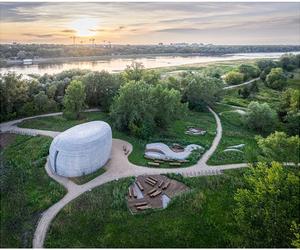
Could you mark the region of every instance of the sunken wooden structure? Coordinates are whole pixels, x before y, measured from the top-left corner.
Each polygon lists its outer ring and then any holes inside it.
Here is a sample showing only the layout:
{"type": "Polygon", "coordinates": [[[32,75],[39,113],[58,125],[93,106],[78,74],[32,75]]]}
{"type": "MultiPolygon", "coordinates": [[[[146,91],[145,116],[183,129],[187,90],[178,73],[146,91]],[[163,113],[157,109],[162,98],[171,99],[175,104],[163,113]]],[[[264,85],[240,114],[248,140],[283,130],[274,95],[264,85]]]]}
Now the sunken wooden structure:
{"type": "Polygon", "coordinates": [[[167,196],[168,199],[171,199],[175,196],[190,189],[182,183],[162,175],[143,175],[137,177],[134,183],[128,188],[127,201],[128,207],[132,213],[138,213],[150,208],[155,209],[159,209],[164,207],[163,198],[167,196]]]}

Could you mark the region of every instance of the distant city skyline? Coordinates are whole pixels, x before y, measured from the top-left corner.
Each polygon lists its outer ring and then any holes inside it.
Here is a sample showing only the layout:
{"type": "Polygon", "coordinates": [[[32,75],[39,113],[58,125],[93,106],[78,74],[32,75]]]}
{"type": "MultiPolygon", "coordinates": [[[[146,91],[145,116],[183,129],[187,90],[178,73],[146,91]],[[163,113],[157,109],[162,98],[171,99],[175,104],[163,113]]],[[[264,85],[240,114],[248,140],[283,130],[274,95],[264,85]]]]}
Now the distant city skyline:
{"type": "Polygon", "coordinates": [[[162,43],[166,44],[183,42],[192,43],[204,43],[236,45],[243,44],[255,45],[278,44],[300,44],[300,3],[270,3],[254,2],[250,3],[240,2],[231,3],[177,2],[150,3],[116,2],[107,3],[103,2],[91,3],[84,2],[66,3],[54,2],[50,3],[27,2],[0,3],[0,43],[47,43],[72,44],[75,40],[75,44],[100,43],[131,44],[155,44],[162,43]]]}

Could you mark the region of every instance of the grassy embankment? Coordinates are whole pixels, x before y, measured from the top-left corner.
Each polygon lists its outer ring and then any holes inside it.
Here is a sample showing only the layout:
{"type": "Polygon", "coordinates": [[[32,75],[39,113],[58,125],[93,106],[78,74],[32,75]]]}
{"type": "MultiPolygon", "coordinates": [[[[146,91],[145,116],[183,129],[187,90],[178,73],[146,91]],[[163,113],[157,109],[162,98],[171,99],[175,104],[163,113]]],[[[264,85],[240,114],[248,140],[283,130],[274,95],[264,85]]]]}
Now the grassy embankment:
{"type": "MultiPolygon", "coordinates": [[[[231,112],[236,109],[223,105],[217,105],[216,110],[219,114],[222,122],[223,130],[223,136],[220,144],[217,150],[208,163],[211,164],[220,164],[233,163],[248,162],[245,158],[245,154],[237,152],[222,152],[229,146],[240,144],[246,144],[246,147],[250,147],[254,152],[257,147],[255,137],[258,133],[250,130],[246,128],[243,122],[243,115],[236,112],[231,112]]],[[[244,108],[246,108],[251,101],[256,101],[260,103],[267,103],[275,110],[277,110],[279,105],[281,96],[283,91],[274,90],[266,87],[262,81],[257,81],[259,91],[255,94],[245,99],[238,95],[238,89],[227,90],[221,104],[238,106],[244,108]]],[[[292,79],[288,79],[287,88],[292,88],[299,89],[300,85],[300,70],[298,69],[293,72],[294,77],[292,79]]],[[[276,130],[281,131],[285,124],[278,122],[276,130]]],[[[246,148],[242,151],[248,150],[246,148]]]]}
{"type": "MultiPolygon", "coordinates": [[[[129,159],[132,163],[140,165],[147,165],[148,160],[144,158],[145,144],[152,142],[164,142],[168,144],[177,143],[184,145],[195,143],[203,146],[207,149],[209,148],[215,135],[216,127],[214,118],[211,113],[205,112],[197,112],[189,111],[187,117],[185,117],[172,123],[170,127],[166,130],[157,130],[149,140],[142,140],[132,136],[127,135],[126,133],[113,130],[113,137],[125,140],[129,142],[133,145],[133,152],[129,155],[129,159]],[[184,134],[185,131],[188,126],[198,126],[208,131],[204,136],[192,136],[184,134]]],[[[89,113],[84,113],[85,118],[78,121],[68,121],[61,116],[47,117],[39,118],[25,121],[19,125],[20,127],[46,129],[45,130],[63,131],[77,124],[95,120],[102,120],[111,123],[107,113],[99,112],[93,112],[89,113]]],[[[196,163],[199,157],[197,153],[191,154],[190,162],[183,165],[186,166],[196,163]]],[[[160,166],[163,167],[172,167],[165,163],[160,166]]]]}
{"type": "Polygon", "coordinates": [[[65,189],[48,176],[44,168],[49,146],[51,142],[51,138],[36,136],[38,137],[34,137],[17,135],[15,140],[11,144],[6,146],[0,153],[1,161],[1,227],[1,235],[0,246],[3,248],[17,248],[24,247],[28,248],[32,247],[32,239],[36,224],[42,212],[59,200],[65,193],[65,189]]]}
{"type": "Polygon", "coordinates": [[[235,205],[233,197],[236,189],[244,185],[241,176],[244,170],[237,170],[233,171],[226,171],[223,176],[184,178],[180,176],[175,177],[190,187],[192,190],[173,199],[167,209],[146,212],[138,215],[132,215],[127,208],[125,196],[132,179],[124,179],[104,185],[84,194],[66,206],[58,215],[52,224],[45,242],[45,247],[107,247],[111,248],[118,247],[138,247],[142,248],[183,247],[197,248],[206,247],[231,247],[239,235],[234,219],[233,210],[235,205]]]}

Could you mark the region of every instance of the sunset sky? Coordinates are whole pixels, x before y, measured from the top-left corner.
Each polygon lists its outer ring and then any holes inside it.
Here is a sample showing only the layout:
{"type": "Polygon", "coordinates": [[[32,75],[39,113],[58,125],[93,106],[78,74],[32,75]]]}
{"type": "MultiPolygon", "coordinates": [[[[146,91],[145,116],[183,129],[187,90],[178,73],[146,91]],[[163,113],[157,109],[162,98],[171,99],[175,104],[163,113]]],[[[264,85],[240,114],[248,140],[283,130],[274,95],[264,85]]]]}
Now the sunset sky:
{"type": "Polygon", "coordinates": [[[94,38],[96,43],[101,43],[105,40],[120,44],[150,44],[178,42],[197,42],[219,44],[300,44],[300,3],[194,3],[172,2],[160,3],[86,3],[82,2],[70,3],[23,3],[0,3],[0,43],[18,42],[31,43],[59,43],[72,44],[71,36],[76,36],[76,42],[91,43],[89,39],[94,38]]]}

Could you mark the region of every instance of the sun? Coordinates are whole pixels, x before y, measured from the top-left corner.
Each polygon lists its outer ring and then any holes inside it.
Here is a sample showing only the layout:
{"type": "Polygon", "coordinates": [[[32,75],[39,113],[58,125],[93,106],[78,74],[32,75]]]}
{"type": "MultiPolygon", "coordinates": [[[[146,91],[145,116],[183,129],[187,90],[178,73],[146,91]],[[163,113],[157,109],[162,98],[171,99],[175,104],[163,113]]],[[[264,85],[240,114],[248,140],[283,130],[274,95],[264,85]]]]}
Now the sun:
{"type": "Polygon", "coordinates": [[[98,24],[97,20],[88,18],[84,18],[73,21],[70,25],[70,28],[74,29],[76,31],[76,35],[81,37],[86,36],[94,36],[96,33],[97,24],[98,24]]]}

